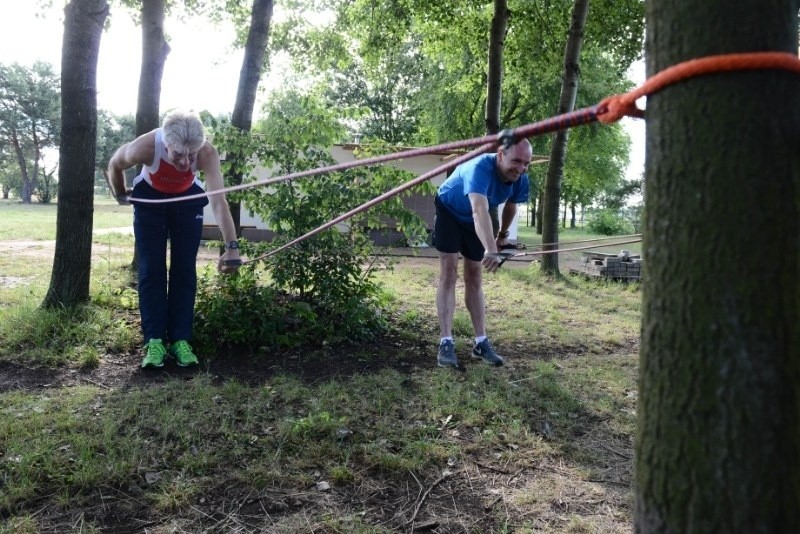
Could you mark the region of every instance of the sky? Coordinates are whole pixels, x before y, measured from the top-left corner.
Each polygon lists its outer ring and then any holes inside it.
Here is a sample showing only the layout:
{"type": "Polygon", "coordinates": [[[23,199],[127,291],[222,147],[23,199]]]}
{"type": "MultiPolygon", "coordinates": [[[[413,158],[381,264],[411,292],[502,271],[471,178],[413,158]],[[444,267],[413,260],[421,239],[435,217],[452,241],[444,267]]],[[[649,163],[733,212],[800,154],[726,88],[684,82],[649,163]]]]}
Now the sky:
{"type": "MultiPolygon", "coordinates": [[[[226,114],[231,112],[234,104],[243,54],[242,50],[232,51],[233,28],[229,25],[218,30],[205,21],[180,22],[169,19],[166,24],[171,49],[163,77],[161,106],[163,110],[180,107],[226,114]]],[[[36,60],[48,62],[60,73],[63,33],[63,1],[53,0],[54,7],[39,16],[38,0],[0,0],[0,62],[7,64],[14,62],[29,66],[36,60]]],[[[116,8],[108,17],[109,27],[101,37],[97,77],[98,107],[119,114],[135,114],[141,56],[141,31],[126,11],[116,8]]]]}
{"type": "MultiPolygon", "coordinates": [[[[234,30],[230,24],[216,28],[204,20],[182,21],[168,19],[165,24],[171,48],[162,81],[161,110],[179,107],[208,111],[214,114],[230,114],[234,104],[244,50],[233,50],[231,46],[234,30]]],[[[38,6],[40,0],[0,0],[0,63],[7,64],[16,62],[30,67],[37,59],[50,63],[60,73],[64,0],[54,0],[52,9],[43,12],[38,6]]],[[[108,27],[101,37],[97,79],[98,107],[120,115],[135,114],[141,53],[141,32],[126,11],[116,8],[107,19],[108,27]]],[[[640,178],[644,168],[644,120],[625,118],[621,122],[631,137],[632,147],[626,179],[640,178]]],[[[636,62],[628,73],[631,79],[638,87],[645,79],[643,62],[636,62]]],[[[274,68],[265,78],[279,84],[278,68],[274,68]]]]}

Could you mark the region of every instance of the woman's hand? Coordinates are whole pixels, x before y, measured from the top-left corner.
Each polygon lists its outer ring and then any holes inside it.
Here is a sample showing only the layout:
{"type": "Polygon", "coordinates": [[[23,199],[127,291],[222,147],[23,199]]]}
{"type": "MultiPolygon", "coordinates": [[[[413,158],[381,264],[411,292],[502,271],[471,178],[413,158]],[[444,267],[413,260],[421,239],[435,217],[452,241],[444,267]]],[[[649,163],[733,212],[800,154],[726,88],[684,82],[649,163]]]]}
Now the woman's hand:
{"type": "Polygon", "coordinates": [[[243,264],[238,249],[228,249],[220,257],[218,261],[218,271],[227,274],[235,272],[243,264]]]}

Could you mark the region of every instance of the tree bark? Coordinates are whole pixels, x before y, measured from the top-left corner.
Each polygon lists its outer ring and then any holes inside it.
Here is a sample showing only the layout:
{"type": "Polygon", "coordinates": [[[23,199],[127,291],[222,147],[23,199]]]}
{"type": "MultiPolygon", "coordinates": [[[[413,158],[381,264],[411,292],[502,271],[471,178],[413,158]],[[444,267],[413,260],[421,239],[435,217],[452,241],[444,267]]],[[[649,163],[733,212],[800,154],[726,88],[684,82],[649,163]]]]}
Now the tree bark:
{"type": "Polygon", "coordinates": [[[487,95],[485,115],[486,134],[493,134],[500,131],[500,114],[502,95],[504,41],[510,14],[506,0],[494,0],[494,11],[490,29],[488,52],[487,83],[487,95]]]}
{"type": "Polygon", "coordinates": [[[30,204],[32,200],[32,195],[35,184],[33,184],[30,178],[22,145],[16,131],[12,131],[11,139],[18,165],[20,169],[22,183],[21,190],[21,200],[23,204],[30,204]]]}
{"type": "Polygon", "coordinates": [[[158,127],[160,123],[160,105],[161,85],[165,65],[170,49],[164,34],[165,0],[143,0],[141,9],[142,27],[142,60],[138,88],[135,133],[137,137],[158,127]]]}
{"type": "MultiPolygon", "coordinates": [[[[156,128],[160,125],[160,105],[161,85],[165,65],[170,49],[164,35],[165,5],[165,0],[142,0],[141,12],[142,24],[142,59],[137,98],[137,109],[135,119],[135,136],[137,137],[156,128]]],[[[138,269],[138,248],[135,247],[131,267],[132,273],[136,273],[138,269]]]]}
{"type": "MultiPolygon", "coordinates": [[[[547,175],[545,180],[542,228],[542,242],[549,243],[542,250],[558,249],[558,222],[561,186],[566,155],[569,130],[565,130],[554,134],[547,175]]],[[[584,29],[589,7],[589,0],[574,0],[572,19],[565,51],[564,68],[558,114],[568,113],[574,109],[579,79],[579,60],[584,34],[584,29]]],[[[543,272],[553,275],[559,275],[558,254],[543,254],[541,268],[543,272]]]]}
{"type": "MultiPolygon", "coordinates": [[[[797,74],[778,70],[754,70],[700,76],[677,83],[647,98],[644,258],[645,262],[637,440],[635,528],[637,532],[729,532],[763,533],[800,531],[800,263],[800,156],[795,143],[800,137],[800,79],[797,74]]],[[[646,6],[648,24],[646,50],[649,76],[680,62],[709,55],[761,51],[781,51],[797,54],[797,0],[731,2],[715,0],[700,3],[689,0],[648,0],[646,6]]]]}
{"type": "MultiPolygon", "coordinates": [[[[536,211],[536,227],[537,235],[542,235],[543,204],[544,200],[544,189],[543,185],[539,188],[539,192],[537,196],[538,205],[538,209],[536,211]]],[[[544,239],[542,242],[545,243],[544,239]]]]}
{"type": "MultiPolygon", "coordinates": [[[[236,100],[231,120],[232,126],[243,132],[250,132],[252,125],[252,119],[257,91],[264,65],[273,9],[273,0],[254,0],[251,15],[251,21],[239,81],[236,100]]],[[[239,185],[243,182],[244,155],[240,153],[230,153],[227,158],[231,161],[231,171],[227,176],[232,185],[239,185]]],[[[241,236],[241,228],[240,215],[241,209],[240,202],[230,202],[230,209],[234,222],[237,236],[241,236]]]]}
{"type": "Polygon", "coordinates": [[[73,0],[65,7],[65,16],[61,72],[62,79],[61,90],[62,117],[59,156],[59,184],[55,254],[50,285],[42,305],[46,308],[72,308],[89,300],[93,212],[93,187],[97,117],[97,95],[96,72],[101,34],[109,9],[105,0],[73,0]]]}
{"type": "Polygon", "coordinates": [[[575,227],[576,229],[576,203],[572,202],[570,205],[571,218],[570,219],[570,228],[574,229],[575,227]]]}

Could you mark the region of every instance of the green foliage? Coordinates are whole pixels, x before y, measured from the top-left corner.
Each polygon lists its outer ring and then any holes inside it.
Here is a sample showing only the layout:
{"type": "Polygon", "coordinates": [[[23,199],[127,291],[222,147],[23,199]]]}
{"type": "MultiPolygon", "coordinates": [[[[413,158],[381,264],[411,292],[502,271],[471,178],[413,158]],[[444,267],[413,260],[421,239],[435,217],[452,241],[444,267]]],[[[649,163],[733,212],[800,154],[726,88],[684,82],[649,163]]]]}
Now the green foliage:
{"type": "MultiPolygon", "coordinates": [[[[491,3],[413,0],[359,0],[319,4],[298,0],[292,4],[290,19],[274,28],[272,49],[288,52],[294,59],[294,67],[311,76],[321,76],[324,97],[335,107],[347,106],[362,112],[347,123],[349,132],[398,144],[432,144],[485,134],[487,40],[493,11],[491,3]],[[335,23],[324,27],[310,21],[312,12],[329,14],[335,11],[335,23]]],[[[573,1],[569,0],[546,1],[508,2],[509,18],[504,44],[501,125],[510,127],[534,122],[553,115],[559,95],[565,43],[573,1]]],[[[624,75],[631,62],[641,56],[644,22],[642,0],[602,1],[593,5],[587,23],[580,66],[579,107],[594,105],[606,96],[630,89],[624,75]]],[[[630,145],[622,129],[616,125],[583,135],[572,134],[565,172],[564,201],[587,206],[604,190],[621,181],[630,145]]],[[[542,136],[531,139],[536,154],[548,153],[550,138],[542,136]]]]}
{"type": "Polygon", "coordinates": [[[30,202],[38,181],[44,150],[57,145],[59,139],[60,119],[60,78],[54,73],[52,65],[38,61],[30,68],[18,64],[6,65],[0,64],[0,145],[4,160],[12,160],[17,164],[21,179],[20,196],[24,202],[30,202]]]}
{"type": "Polygon", "coordinates": [[[55,199],[57,191],[57,182],[54,177],[55,169],[42,174],[42,178],[37,183],[34,192],[39,199],[40,202],[47,205],[55,199]]]}
{"type": "Polygon", "coordinates": [[[643,201],[637,204],[623,208],[622,212],[624,217],[632,227],[635,233],[641,233],[643,229],[644,206],[643,201]]]}
{"type": "MultiPolygon", "coordinates": [[[[226,340],[233,343],[254,343],[293,347],[305,340],[325,341],[366,339],[387,328],[380,288],[373,280],[370,265],[372,243],[368,237],[368,230],[387,227],[388,222],[414,240],[425,233],[424,221],[404,207],[400,198],[395,197],[353,218],[340,228],[327,229],[263,261],[270,276],[265,280],[247,268],[228,280],[206,277],[201,280],[198,298],[199,318],[209,333],[225,330],[226,340]],[[223,327],[228,321],[236,324],[231,328],[223,327]]],[[[245,246],[249,256],[255,257],[313,230],[407,180],[409,174],[391,167],[377,166],[326,174],[274,184],[267,189],[247,189],[236,196],[250,211],[259,215],[277,235],[272,243],[252,243],[245,246]]],[[[329,149],[345,132],[334,113],[313,96],[290,91],[274,100],[265,121],[258,125],[255,135],[247,135],[225,127],[215,132],[215,144],[225,153],[254,154],[252,158],[234,159],[248,162],[244,168],[234,169],[247,174],[255,170],[255,160],[261,169],[271,169],[271,175],[282,175],[336,164],[329,149]]]]}
{"type": "Polygon", "coordinates": [[[634,229],[632,225],[623,215],[619,210],[602,209],[592,211],[588,216],[587,226],[592,232],[603,235],[616,235],[633,233],[634,229]]]}
{"type": "Polygon", "coordinates": [[[107,182],[106,175],[108,163],[114,152],[123,144],[135,139],[135,117],[131,115],[119,116],[99,109],[97,124],[95,188],[107,189],[107,182]]]}
{"type": "Polygon", "coordinates": [[[357,120],[357,133],[367,138],[377,139],[393,144],[411,144],[419,129],[419,120],[423,112],[421,105],[419,80],[427,63],[415,47],[406,43],[399,51],[390,53],[373,63],[364,61],[362,57],[353,57],[351,63],[342,68],[329,70],[325,84],[325,97],[333,106],[365,110],[357,120]]]}
{"type": "Polygon", "coordinates": [[[264,284],[262,280],[263,272],[258,271],[251,266],[247,266],[230,275],[221,275],[211,268],[202,271],[198,278],[198,288],[195,307],[195,343],[210,355],[215,347],[247,344],[251,345],[289,348],[301,345],[305,340],[316,338],[317,316],[309,304],[299,299],[294,299],[264,284]]]}

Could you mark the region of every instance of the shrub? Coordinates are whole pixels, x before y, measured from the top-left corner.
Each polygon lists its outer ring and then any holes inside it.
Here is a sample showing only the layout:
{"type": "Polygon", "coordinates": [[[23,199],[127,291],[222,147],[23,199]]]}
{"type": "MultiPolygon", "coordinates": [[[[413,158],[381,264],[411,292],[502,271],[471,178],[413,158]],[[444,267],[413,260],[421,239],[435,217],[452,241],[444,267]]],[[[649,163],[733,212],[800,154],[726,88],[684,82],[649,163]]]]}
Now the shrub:
{"type": "MultiPolygon", "coordinates": [[[[209,333],[222,332],[230,342],[265,345],[294,346],[303,343],[368,339],[384,331],[388,325],[381,300],[382,294],[372,276],[370,256],[374,247],[366,231],[386,227],[388,219],[408,236],[424,235],[424,221],[404,207],[400,197],[394,197],[348,220],[347,224],[325,230],[259,262],[268,271],[269,279],[260,280],[252,266],[247,266],[231,279],[206,277],[201,281],[197,303],[199,325],[208,326],[209,333]]],[[[261,188],[246,189],[238,195],[251,212],[258,214],[277,235],[271,243],[249,243],[244,251],[251,258],[263,256],[270,251],[315,229],[409,179],[409,173],[387,166],[357,168],[273,184],[268,190],[261,188]]],[[[275,101],[257,135],[248,140],[222,131],[215,139],[221,150],[241,155],[247,152],[274,175],[288,174],[335,164],[328,148],[344,134],[331,111],[311,98],[291,93],[275,101]]],[[[251,169],[229,160],[226,164],[251,169]]]]}
{"type": "Polygon", "coordinates": [[[605,209],[594,211],[589,214],[587,225],[591,232],[603,235],[615,235],[633,233],[633,228],[630,222],[626,220],[624,216],[619,211],[613,210],[605,209]]]}

